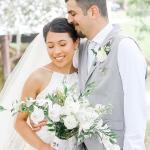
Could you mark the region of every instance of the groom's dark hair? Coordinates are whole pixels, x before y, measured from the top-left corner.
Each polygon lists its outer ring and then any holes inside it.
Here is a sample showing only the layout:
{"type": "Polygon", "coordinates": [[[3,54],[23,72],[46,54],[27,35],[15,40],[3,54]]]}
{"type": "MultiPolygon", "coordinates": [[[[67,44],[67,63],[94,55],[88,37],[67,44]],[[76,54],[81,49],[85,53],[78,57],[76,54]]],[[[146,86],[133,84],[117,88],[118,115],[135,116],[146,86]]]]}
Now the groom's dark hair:
{"type": "Polygon", "coordinates": [[[73,25],[68,23],[67,19],[65,18],[56,18],[54,19],[43,27],[43,35],[46,42],[46,38],[49,31],[51,32],[62,33],[68,33],[73,40],[74,41],[75,41],[79,38],[77,33],[73,25]]]}
{"type": "MultiPolygon", "coordinates": [[[[95,5],[99,8],[99,12],[100,11],[102,16],[104,17],[108,17],[107,7],[106,0],[75,0],[80,8],[82,9],[85,14],[86,14],[87,10],[93,5],[95,5]]],[[[65,2],[68,2],[70,0],[65,0],[65,2]]]]}

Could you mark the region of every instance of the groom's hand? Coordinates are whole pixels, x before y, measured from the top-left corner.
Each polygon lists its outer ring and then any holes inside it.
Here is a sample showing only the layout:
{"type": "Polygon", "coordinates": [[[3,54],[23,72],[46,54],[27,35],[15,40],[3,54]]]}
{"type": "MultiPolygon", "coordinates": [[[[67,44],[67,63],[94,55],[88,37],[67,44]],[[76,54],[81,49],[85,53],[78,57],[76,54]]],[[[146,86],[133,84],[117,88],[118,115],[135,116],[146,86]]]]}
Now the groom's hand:
{"type": "Polygon", "coordinates": [[[41,128],[47,124],[47,120],[46,119],[40,122],[38,123],[40,124],[34,124],[30,119],[30,124],[32,128],[32,130],[36,132],[40,130],[41,128]]]}

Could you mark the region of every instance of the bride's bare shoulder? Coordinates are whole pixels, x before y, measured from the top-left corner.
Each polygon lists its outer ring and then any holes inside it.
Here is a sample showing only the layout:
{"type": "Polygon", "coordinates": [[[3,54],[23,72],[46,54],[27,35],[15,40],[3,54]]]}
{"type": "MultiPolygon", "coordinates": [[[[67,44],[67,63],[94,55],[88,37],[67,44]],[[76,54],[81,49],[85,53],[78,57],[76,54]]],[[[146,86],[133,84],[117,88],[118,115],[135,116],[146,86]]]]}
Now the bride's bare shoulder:
{"type": "Polygon", "coordinates": [[[38,69],[31,73],[31,74],[26,81],[24,85],[23,92],[24,94],[22,95],[29,95],[33,97],[33,96],[38,94],[41,90],[45,88],[48,83],[50,82],[52,73],[45,70],[41,68],[38,68],[38,69]]]}
{"type": "Polygon", "coordinates": [[[42,83],[48,80],[50,80],[52,72],[48,72],[48,71],[42,68],[39,68],[37,69],[33,72],[31,74],[28,78],[27,80],[30,82],[35,83],[35,84],[42,83]]]}

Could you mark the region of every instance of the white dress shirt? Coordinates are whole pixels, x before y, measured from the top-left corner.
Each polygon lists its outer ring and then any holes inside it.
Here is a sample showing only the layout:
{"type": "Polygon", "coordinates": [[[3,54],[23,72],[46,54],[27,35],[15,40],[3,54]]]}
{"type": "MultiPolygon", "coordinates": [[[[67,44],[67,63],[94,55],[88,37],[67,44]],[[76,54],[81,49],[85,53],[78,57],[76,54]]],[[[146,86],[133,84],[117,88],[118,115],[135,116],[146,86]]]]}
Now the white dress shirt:
{"type": "Polygon", "coordinates": [[[93,62],[95,58],[95,56],[91,49],[94,49],[97,53],[100,46],[105,39],[109,33],[113,28],[112,24],[107,24],[102,31],[97,34],[91,41],[89,39],[90,43],[89,41],[88,52],[88,72],[89,72],[93,62]]]}
{"type": "MultiPolygon", "coordinates": [[[[146,67],[147,67],[145,59],[138,47],[133,40],[129,38],[126,38],[122,40],[121,41],[118,48],[118,65],[122,81],[124,94],[124,109],[125,133],[123,150],[143,150],[144,148],[144,139],[146,127],[146,119],[147,121],[146,113],[145,94],[146,96],[145,81],[146,67]]],[[[112,29],[112,25],[108,24],[105,28],[94,37],[92,41],[96,42],[100,44],[102,43],[105,38],[109,33],[112,29]]],[[[74,55],[73,62],[74,66],[78,68],[78,52],[74,55]]],[[[88,61],[92,61],[94,60],[88,59],[88,61]]]]}

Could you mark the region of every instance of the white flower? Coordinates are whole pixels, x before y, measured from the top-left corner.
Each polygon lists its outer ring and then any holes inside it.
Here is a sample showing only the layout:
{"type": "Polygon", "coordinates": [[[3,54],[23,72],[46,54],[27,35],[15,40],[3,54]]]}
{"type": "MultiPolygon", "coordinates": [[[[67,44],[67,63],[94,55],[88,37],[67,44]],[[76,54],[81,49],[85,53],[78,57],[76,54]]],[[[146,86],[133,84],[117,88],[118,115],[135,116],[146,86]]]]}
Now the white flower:
{"type": "Polygon", "coordinates": [[[37,105],[40,106],[48,106],[50,110],[52,107],[52,101],[47,99],[37,99],[37,105]]]}
{"type": "Polygon", "coordinates": [[[46,99],[37,99],[37,102],[38,106],[44,106],[46,103],[47,102],[46,99]]]}
{"type": "Polygon", "coordinates": [[[87,130],[93,125],[94,121],[98,118],[98,114],[95,112],[94,108],[90,107],[86,108],[81,108],[77,114],[77,118],[80,123],[80,128],[84,129],[82,130],[87,130]]]}
{"type": "Polygon", "coordinates": [[[27,107],[30,107],[35,101],[36,103],[36,100],[30,97],[30,98],[25,101],[27,107]]]}
{"type": "Polygon", "coordinates": [[[101,111],[105,110],[105,106],[101,104],[96,104],[95,106],[95,110],[98,112],[103,112],[101,111]]]}
{"type": "Polygon", "coordinates": [[[49,108],[49,113],[50,119],[54,122],[59,122],[60,121],[60,117],[62,110],[61,106],[57,104],[54,104],[50,110],[49,108]]]}
{"type": "Polygon", "coordinates": [[[64,106],[63,107],[63,114],[66,115],[73,114],[71,113],[76,114],[77,113],[80,107],[80,105],[78,101],[74,101],[72,97],[68,97],[65,102],[64,106]]]}
{"type": "Polygon", "coordinates": [[[51,100],[47,100],[48,106],[50,111],[52,109],[53,105],[51,100]]]}
{"type": "Polygon", "coordinates": [[[20,109],[21,104],[26,103],[23,101],[16,101],[16,102],[12,104],[12,106],[15,112],[18,112],[20,109]]]}
{"type": "Polygon", "coordinates": [[[37,124],[41,121],[44,120],[45,117],[44,114],[43,110],[38,108],[38,106],[37,108],[35,105],[34,110],[31,114],[30,117],[33,122],[33,123],[37,124]]]}
{"type": "Polygon", "coordinates": [[[103,105],[101,104],[96,104],[95,107],[97,109],[102,109],[103,107],[103,105]]]}
{"type": "Polygon", "coordinates": [[[73,129],[78,126],[78,122],[75,117],[74,115],[68,115],[70,116],[66,116],[63,120],[64,120],[64,124],[67,128],[68,129],[73,129]]]}
{"type": "Polygon", "coordinates": [[[105,51],[104,52],[104,48],[100,48],[102,49],[98,51],[97,56],[96,56],[98,61],[103,62],[107,57],[107,55],[105,51]]]}

